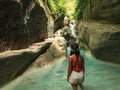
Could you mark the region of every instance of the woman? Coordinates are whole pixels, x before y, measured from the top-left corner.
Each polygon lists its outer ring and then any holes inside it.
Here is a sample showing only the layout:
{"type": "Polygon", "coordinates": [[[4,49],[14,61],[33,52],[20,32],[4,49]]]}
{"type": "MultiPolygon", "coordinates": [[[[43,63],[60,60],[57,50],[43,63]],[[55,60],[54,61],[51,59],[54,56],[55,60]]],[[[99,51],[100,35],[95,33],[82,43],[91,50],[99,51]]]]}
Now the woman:
{"type": "Polygon", "coordinates": [[[84,60],[83,56],[80,55],[79,47],[77,43],[75,43],[71,45],[71,51],[69,59],[68,63],[69,61],[68,68],[68,74],[67,81],[71,83],[73,90],[78,90],[78,84],[80,86],[81,90],[84,90],[84,88],[82,84],[84,80],[84,60]]]}

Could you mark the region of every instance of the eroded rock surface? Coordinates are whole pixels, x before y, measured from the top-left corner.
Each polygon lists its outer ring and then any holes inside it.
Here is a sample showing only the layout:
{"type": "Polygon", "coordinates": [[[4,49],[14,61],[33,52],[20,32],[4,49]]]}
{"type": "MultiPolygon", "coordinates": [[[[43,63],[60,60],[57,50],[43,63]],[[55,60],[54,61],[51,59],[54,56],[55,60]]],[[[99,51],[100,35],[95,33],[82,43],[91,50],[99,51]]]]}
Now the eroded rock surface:
{"type": "Polygon", "coordinates": [[[120,0],[80,0],[78,6],[77,11],[76,11],[78,14],[78,19],[80,19],[89,20],[89,19],[102,21],[112,23],[120,23],[120,16],[119,18],[120,14],[120,0]]]}
{"type": "Polygon", "coordinates": [[[80,0],[78,5],[77,8],[76,13],[77,19],[81,20],[81,22],[77,25],[78,27],[80,44],[82,44],[82,47],[89,49],[93,54],[93,55],[99,59],[110,62],[119,63],[120,63],[120,16],[120,0],[80,0]]]}
{"type": "Polygon", "coordinates": [[[41,67],[47,64],[49,63],[47,62],[53,62],[54,60],[63,56],[65,56],[66,52],[66,51],[65,47],[66,43],[65,39],[61,37],[56,37],[58,38],[51,38],[47,39],[43,42],[37,43],[32,44],[34,45],[29,46],[29,48],[18,50],[6,51],[2,53],[0,53],[0,87],[5,84],[14,79],[18,76],[22,74],[26,69],[33,67],[41,67]]]}
{"type": "Polygon", "coordinates": [[[36,0],[27,0],[29,1],[23,0],[0,0],[0,52],[3,51],[10,49],[18,49],[25,48],[32,44],[33,43],[37,42],[42,41],[46,38],[48,37],[48,31],[47,27],[48,19],[44,10],[36,0]]]}
{"type": "Polygon", "coordinates": [[[37,58],[34,63],[33,63],[31,67],[41,67],[45,65],[49,62],[54,61],[54,60],[63,56],[65,56],[66,52],[66,40],[62,37],[55,37],[57,38],[52,38],[46,39],[46,42],[52,42],[51,46],[50,47],[46,52],[47,53],[45,53],[37,58]]]}
{"type": "Polygon", "coordinates": [[[8,51],[1,53],[0,54],[0,87],[8,82],[12,80],[16,77],[20,75],[27,69],[30,64],[32,64],[33,60],[34,62],[36,58],[40,55],[46,52],[49,47],[50,47],[51,43],[49,42],[44,42],[40,43],[36,43],[29,47],[30,48],[18,50],[8,51]]]}
{"type": "Polygon", "coordinates": [[[91,51],[94,56],[99,59],[105,61],[116,63],[120,63],[120,27],[119,25],[111,24],[104,24],[96,22],[80,22],[78,27],[79,35],[79,39],[80,45],[81,47],[91,51]]]}

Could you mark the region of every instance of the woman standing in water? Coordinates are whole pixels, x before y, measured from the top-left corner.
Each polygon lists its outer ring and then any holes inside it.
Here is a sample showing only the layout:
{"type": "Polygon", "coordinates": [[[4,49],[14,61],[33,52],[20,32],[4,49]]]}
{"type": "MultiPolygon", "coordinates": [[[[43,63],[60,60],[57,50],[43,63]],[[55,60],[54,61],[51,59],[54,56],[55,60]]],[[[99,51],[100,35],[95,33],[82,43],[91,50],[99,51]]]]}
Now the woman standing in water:
{"type": "Polygon", "coordinates": [[[68,74],[67,81],[70,82],[73,89],[74,90],[78,90],[78,86],[80,86],[81,90],[84,90],[84,88],[82,84],[84,80],[84,60],[83,56],[80,55],[79,47],[77,43],[73,43],[71,46],[71,50],[69,59],[68,64],[69,62],[68,67],[68,74]]]}

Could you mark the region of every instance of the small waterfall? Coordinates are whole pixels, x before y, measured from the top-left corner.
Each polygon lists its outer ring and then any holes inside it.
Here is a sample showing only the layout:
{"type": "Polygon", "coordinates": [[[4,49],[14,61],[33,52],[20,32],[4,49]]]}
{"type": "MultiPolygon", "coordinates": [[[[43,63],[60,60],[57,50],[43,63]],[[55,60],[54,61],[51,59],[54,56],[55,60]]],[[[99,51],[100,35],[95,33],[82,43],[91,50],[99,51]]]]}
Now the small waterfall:
{"type": "Polygon", "coordinates": [[[74,37],[76,37],[75,29],[75,25],[72,21],[70,24],[69,22],[69,26],[71,33],[71,35],[74,37]]]}
{"type": "Polygon", "coordinates": [[[70,31],[71,35],[70,36],[74,38],[76,43],[78,43],[78,38],[75,27],[76,26],[74,21],[71,21],[69,24],[70,31]]]}

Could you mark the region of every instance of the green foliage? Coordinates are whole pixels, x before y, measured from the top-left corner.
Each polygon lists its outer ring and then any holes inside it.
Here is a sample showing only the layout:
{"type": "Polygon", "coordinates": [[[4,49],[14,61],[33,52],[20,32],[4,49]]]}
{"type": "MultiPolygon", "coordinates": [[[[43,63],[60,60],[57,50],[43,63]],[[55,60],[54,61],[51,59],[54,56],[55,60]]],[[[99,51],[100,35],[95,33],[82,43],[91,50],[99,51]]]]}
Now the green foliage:
{"type": "Polygon", "coordinates": [[[47,4],[51,12],[52,16],[56,18],[57,17],[61,16],[62,14],[66,14],[65,1],[66,0],[47,0],[47,4]]]}
{"type": "Polygon", "coordinates": [[[66,13],[66,7],[65,6],[66,0],[57,0],[55,1],[57,6],[59,7],[60,11],[64,13],[65,15],[66,13]]]}
{"type": "Polygon", "coordinates": [[[87,17],[90,17],[90,7],[91,9],[90,5],[90,1],[92,0],[76,0],[76,3],[77,5],[75,9],[74,15],[74,19],[77,20],[83,19],[87,19],[87,17]]]}
{"type": "Polygon", "coordinates": [[[79,15],[81,11],[80,9],[81,1],[82,0],[76,0],[76,5],[77,5],[75,9],[75,11],[73,15],[73,16],[75,20],[79,20],[81,17],[79,15]]]}
{"type": "Polygon", "coordinates": [[[89,17],[90,19],[90,12],[91,14],[90,9],[91,8],[89,3],[88,3],[83,12],[83,17],[86,21],[89,17]]]}

